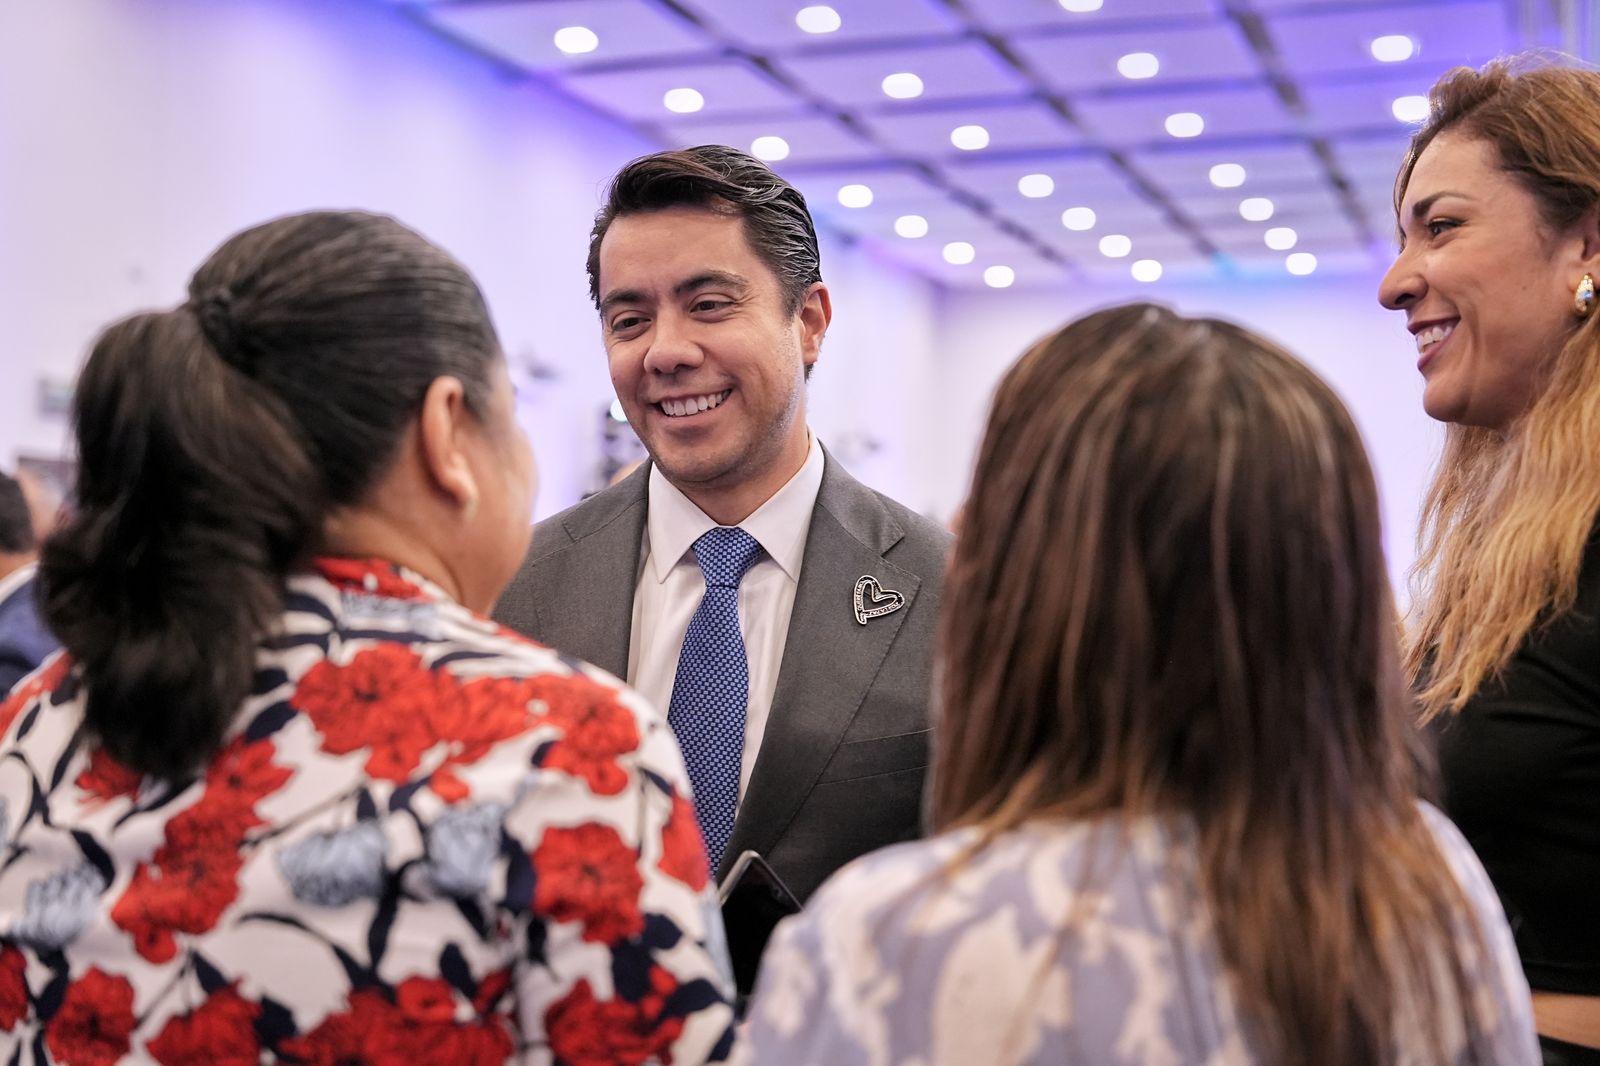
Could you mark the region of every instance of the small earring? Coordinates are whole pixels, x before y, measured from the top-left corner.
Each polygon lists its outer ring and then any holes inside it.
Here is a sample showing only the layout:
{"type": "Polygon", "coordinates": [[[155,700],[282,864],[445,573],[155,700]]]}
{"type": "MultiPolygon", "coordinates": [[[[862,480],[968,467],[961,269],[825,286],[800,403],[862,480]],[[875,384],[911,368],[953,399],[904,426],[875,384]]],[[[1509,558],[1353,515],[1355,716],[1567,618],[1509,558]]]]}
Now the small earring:
{"type": "Polygon", "coordinates": [[[1596,290],[1594,278],[1586,273],[1576,287],[1574,299],[1574,309],[1578,318],[1582,319],[1587,318],[1593,309],[1596,298],[1596,290]]]}

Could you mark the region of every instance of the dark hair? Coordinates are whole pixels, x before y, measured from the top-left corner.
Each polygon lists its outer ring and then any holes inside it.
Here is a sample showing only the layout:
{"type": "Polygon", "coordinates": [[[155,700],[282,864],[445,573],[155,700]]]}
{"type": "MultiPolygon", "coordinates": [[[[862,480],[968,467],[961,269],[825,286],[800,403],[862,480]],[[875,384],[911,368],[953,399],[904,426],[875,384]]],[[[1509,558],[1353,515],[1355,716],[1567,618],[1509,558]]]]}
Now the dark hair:
{"type": "Polygon", "coordinates": [[[187,303],[171,311],[138,314],[106,329],[94,346],[78,384],[74,412],[80,464],[74,515],[45,544],[40,570],[43,613],[86,680],[85,728],[118,760],[142,772],[175,779],[193,771],[214,753],[252,686],[257,644],[282,614],[286,574],[315,548],[330,509],[358,503],[386,467],[435,378],[452,375],[465,385],[468,408],[483,415],[498,343],[477,285],[456,260],[392,218],[355,212],[317,212],[281,218],[233,236],[195,273],[187,303]]]}
{"type": "Polygon", "coordinates": [[[19,554],[34,551],[36,544],[31,511],[25,494],[18,480],[0,472],[0,552],[19,554]]]}
{"type": "Polygon", "coordinates": [[[1472,914],[1417,804],[1416,737],[1398,664],[1398,634],[1385,570],[1376,487],[1356,426],[1331,389],[1289,354],[1236,326],[1140,303],[1091,314],[1037,344],[1007,373],[996,393],[951,565],[941,617],[942,692],[931,800],[936,826],[976,825],[990,836],[1034,818],[1185,816],[1196,829],[1198,874],[1237,1003],[1269,1060],[1304,1064],[1393,1063],[1397,1027],[1439,1037],[1458,1011],[1476,1047],[1491,1028],[1479,1018],[1463,954],[1471,957],[1472,914]]]}
{"type": "Polygon", "coordinates": [[[722,145],[701,146],[652,154],[630,161],[611,181],[605,205],[597,215],[591,233],[587,264],[591,300],[599,307],[599,260],[602,241],[613,220],[622,216],[688,205],[733,213],[743,219],[746,237],[754,251],[779,279],[788,315],[797,312],[811,284],[821,281],[820,260],[816,232],[803,195],[764,163],[737,149],[722,145]]]}

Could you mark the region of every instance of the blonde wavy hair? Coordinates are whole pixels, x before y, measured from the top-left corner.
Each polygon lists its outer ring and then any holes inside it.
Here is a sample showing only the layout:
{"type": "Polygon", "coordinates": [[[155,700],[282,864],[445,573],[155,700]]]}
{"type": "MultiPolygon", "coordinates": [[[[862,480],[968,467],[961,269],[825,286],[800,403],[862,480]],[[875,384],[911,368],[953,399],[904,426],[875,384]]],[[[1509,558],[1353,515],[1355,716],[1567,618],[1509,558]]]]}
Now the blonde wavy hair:
{"type": "MultiPolygon", "coordinates": [[[[1424,719],[1455,711],[1502,670],[1530,632],[1572,608],[1583,558],[1600,502],[1600,315],[1576,326],[1565,344],[1549,360],[1532,406],[1505,432],[1451,424],[1440,463],[1424,502],[1404,665],[1415,682],[1424,719]]],[[[1567,232],[1600,202],[1600,73],[1524,56],[1449,72],[1430,91],[1430,118],[1414,137],[1396,180],[1396,216],[1419,157],[1438,135],[1447,131],[1486,142],[1497,151],[1500,165],[1532,194],[1551,233],[1567,232]]]]}

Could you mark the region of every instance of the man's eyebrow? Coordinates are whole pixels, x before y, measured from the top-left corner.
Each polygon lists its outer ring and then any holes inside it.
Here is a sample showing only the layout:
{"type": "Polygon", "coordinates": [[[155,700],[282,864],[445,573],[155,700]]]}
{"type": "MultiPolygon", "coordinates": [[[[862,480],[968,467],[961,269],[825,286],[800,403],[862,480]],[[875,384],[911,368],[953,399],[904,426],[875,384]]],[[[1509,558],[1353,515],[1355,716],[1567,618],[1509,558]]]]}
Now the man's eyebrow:
{"type": "Polygon", "coordinates": [[[675,286],[673,292],[674,296],[681,297],[695,290],[712,285],[722,285],[743,292],[750,288],[750,281],[737,273],[718,270],[709,270],[686,279],[675,286]]]}
{"type": "Polygon", "coordinates": [[[645,294],[639,290],[624,289],[626,290],[614,290],[609,293],[601,300],[600,309],[602,315],[613,307],[620,304],[631,304],[644,302],[645,294]]]}

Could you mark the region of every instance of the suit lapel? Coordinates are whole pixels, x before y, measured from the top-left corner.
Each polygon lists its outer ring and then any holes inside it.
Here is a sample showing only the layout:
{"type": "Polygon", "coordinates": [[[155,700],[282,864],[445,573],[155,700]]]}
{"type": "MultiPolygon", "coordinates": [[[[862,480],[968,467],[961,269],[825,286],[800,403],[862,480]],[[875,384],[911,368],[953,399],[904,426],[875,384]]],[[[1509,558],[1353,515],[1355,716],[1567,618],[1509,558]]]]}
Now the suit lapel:
{"type": "Polygon", "coordinates": [[[779,677],[762,743],[719,876],[723,875],[744,849],[770,854],[834,752],[868,692],[917,593],[921,579],[884,560],[883,553],[904,535],[873,494],[843,472],[829,456],[809,531],[779,677]],[[901,610],[858,624],[852,603],[857,580],[871,574],[886,589],[900,592],[907,602],[901,610]]]}
{"type": "Polygon", "coordinates": [[[548,644],[621,678],[627,675],[635,589],[647,506],[648,463],[618,486],[615,506],[569,518],[566,530],[573,543],[539,561],[539,584],[546,590],[538,610],[538,630],[548,644]]]}

